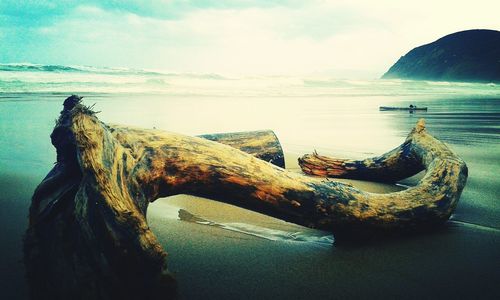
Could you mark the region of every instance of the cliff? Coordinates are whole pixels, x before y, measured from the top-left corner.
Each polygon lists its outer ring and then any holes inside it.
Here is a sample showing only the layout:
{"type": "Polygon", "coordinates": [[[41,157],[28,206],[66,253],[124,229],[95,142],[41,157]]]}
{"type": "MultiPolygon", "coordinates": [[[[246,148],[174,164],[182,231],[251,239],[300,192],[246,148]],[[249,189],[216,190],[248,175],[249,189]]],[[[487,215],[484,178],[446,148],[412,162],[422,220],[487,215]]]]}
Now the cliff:
{"type": "Polygon", "coordinates": [[[415,48],[399,59],[381,78],[387,79],[393,78],[427,80],[446,81],[487,82],[500,82],[500,31],[492,30],[469,30],[451,34],[441,38],[434,42],[415,48]]]}

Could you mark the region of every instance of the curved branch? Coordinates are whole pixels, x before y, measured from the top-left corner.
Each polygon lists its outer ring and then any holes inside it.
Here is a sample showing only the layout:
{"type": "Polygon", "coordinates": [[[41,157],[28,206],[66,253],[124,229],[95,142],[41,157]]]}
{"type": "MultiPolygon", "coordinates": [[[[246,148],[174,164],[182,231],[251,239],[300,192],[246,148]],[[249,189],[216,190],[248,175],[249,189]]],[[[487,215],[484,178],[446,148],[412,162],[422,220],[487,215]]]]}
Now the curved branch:
{"type": "Polygon", "coordinates": [[[400,192],[379,195],[369,194],[365,209],[373,212],[378,211],[376,215],[381,216],[380,212],[384,211],[389,223],[432,225],[437,222],[447,220],[455,208],[462,191],[466,183],[468,172],[465,162],[444,144],[427,133],[424,119],[420,119],[403,144],[396,148],[378,157],[361,160],[338,159],[321,156],[316,153],[305,155],[299,159],[299,165],[305,173],[325,177],[348,178],[387,182],[394,182],[416,174],[423,170],[427,171],[425,175],[416,186],[400,192]]]}
{"type": "Polygon", "coordinates": [[[345,178],[383,182],[395,182],[412,176],[425,169],[425,166],[412,150],[413,139],[409,138],[404,143],[392,150],[382,155],[377,157],[359,160],[332,158],[325,156],[319,155],[315,152],[312,154],[306,154],[298,159],[299,165],[304,173],[317,176],[336,178],[345,178]]]}

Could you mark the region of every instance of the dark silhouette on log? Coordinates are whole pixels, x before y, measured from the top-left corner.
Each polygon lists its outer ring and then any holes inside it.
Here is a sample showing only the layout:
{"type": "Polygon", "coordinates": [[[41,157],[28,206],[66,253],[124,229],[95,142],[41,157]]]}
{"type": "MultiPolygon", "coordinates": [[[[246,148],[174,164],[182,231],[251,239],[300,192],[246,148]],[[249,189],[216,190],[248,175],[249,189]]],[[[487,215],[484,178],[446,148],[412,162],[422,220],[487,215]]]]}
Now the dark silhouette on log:
{"type": "MultiPolygon", "coordinates": [[[[166,254],[147,224],[146,210],[149,203],[159,198],[177,194],[188,194],[206,197],[257,211],[302,225],[331,230],[373,230],[390,232],[395,230],[433,226],[447,220],[455,207],[466,181],[467,169],[464,162],[450,151],[445,145],[426,133],[422,121],[410,134],[401,151],[405,152],[402,162],[418,169],[427,168],[427,174],[418,186],[401,192],[386,194],[374,194],[361,191],[347,184],[290,172],[227,145],[201,138],[160,131],[107,125],[99,121],[92,110],[82,105],[78,96],[72,96],[65,101],[64,108],[51,136],[51,140],[57,151],[57,163],[35,191],[30,209],[30,222],[25,239],[25,264],[33,298],[44,299],[163,299],[175,296],[175,281],[167,271],[166,254]]],[[[394,179],[413,173],[394,166],[399,162],[384,161],[390,167],[385,172],[394,179]]],[[[382,164],[378,174],[384,174],[382,164]]]]}

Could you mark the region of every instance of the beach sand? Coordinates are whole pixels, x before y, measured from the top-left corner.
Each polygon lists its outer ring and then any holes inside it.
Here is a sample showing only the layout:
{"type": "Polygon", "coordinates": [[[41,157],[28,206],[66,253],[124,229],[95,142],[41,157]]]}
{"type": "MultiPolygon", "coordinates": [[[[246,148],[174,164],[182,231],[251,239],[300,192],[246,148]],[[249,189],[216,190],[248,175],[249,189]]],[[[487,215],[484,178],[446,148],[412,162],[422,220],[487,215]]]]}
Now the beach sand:
{"type": "MultiPolygon", "coordinates": [[[[448,113],[450,105],[468,105],[475,102],[454,100],[439,112],[425,115],[432,133],[449,144],[469,165],[469,179],[453,217],[446,225],[430,233],[390,239],[352,242],[338,241],[332,246],[318,238],[330,234],[306,228],[214,201],[183,195],[160,199],[150,205],[147,216],[150,225],[168,254],[169,268],[178,280],[180,299],[264,299],[369,298],[466,298],[499,299],[500,257],[500,218],[498,200],[500,189],[498,174],[498,121],[500,117],[496,103],[480,114],[448,113]],[[184,209],[197,216],[224,225],[236,223],[254,226],[245,227],[263,235],[258,236],[221,227],[178,220],[178,209],[184,209]],[[293,238],[298,231],[312,239],[299,242],[293,238]]],[[[26,299],[28,295],[22,260],[22,237],[26,229],[28,209],[33,191],[51,168],[56,156],[48,137],[61,107],[60,95],[44,97],[37,96],[37,101],[14,101],[1,103],[0,142],[0,231],[1,235],[0,260],[1,299],[26,299]]],[[[350,141],[351,148],[342,151],[348,157],[372,156],[401,142],[417,118],[406,115],[383,115],[371,108],[366,113],[352,112],[359,119],[373,120],[373,126],[349,124],[351,116],[333,109],[328,111],[322,106],[312,112],[304,112],[298,100],[296,112],[305,113],[300,126],[310,125],[303,132],[314,133],[300,144],[293,144],[295,117],[286,115],[281,119],[290,121],[282,126],[280,137],[287,143],[285,148],[299,149],[299,154],[317,149],[322,154],[333,154],[339,148],[325,141],[335,141],[339,146],[350,141]],[[376,130],[390,139],[381,141],[375,135],[376,130]],[[366,149],[367,153],[353,152],[352,149],[366,149]],[[283,128],[291,128],[287,136],[283,128]],[[312,140],[320,141],[317,148],[312,140]],[[354,137],[352,141],[342,137],[354,137]],[[326,147],[333,152],[325,153],[326,147]]],[[[98,105],[106,122],[131,122],[136,126],[151,127],[148,121],[160,119],[153,104],[145,108],[142,96],[139,101],[121,102],[105,98],[98,105]],[[138,110],[147,108],[149,112],[141,112],[141,120],[134,119],[138,110]]],[[[400,186],[351,181],[353,185],[368,191],[381,193],[398,190],[400,186]]],[[[161,120],[172,122],[158,127],[174,129],[183,115],[173,109],[161,111],[161,120]]],[[[297,171],[296,152],[287,151],[287,168],[297,171]]],[[[210,132],[217,132],[212,128],[204,128],[213,118],[202,119],[205,113],[199,114],[196,125],[210,132]]],[[[170,108],[187,106],[200,101],[182,98],[170,108]]],[[[438,102],[416,103],[439,109],[438,102]]],[[[402,182],[409,185],[417,183],[416,177],[402,182]]],[[[276,122],[266,127],[276,129],[280,123],[276,122]]]]}

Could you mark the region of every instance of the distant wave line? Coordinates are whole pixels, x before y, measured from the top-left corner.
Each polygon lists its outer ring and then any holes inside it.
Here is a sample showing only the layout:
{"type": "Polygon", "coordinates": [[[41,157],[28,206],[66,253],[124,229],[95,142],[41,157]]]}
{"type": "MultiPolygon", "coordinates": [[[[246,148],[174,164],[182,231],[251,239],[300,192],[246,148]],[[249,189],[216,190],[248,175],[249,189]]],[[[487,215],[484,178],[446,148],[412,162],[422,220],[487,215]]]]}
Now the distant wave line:
{"type": "Polygon", "coordinates": [[[49,64],[47,65],[43,64],[21,63],[2,63],[0,66],[0,71],[15,72],[48,72],[61,73],[65,72],[84,73],[104,74],[111,75],[139,75],[162,76],[182,76],[194,78],[211,79],[228,79],[218,74],[203,73],[199,74],[191,73],[174,73],[155,71],[143,70],[139,69],[119,68],[102,67],[82,66],[73,65],[69,66],[54,64],[49,64]]]}

